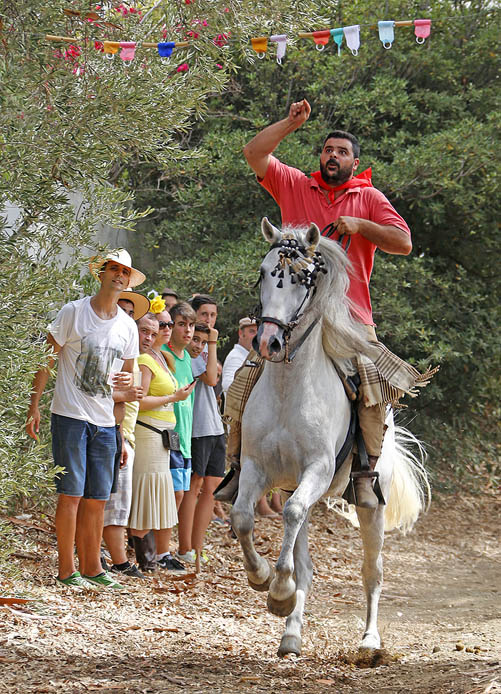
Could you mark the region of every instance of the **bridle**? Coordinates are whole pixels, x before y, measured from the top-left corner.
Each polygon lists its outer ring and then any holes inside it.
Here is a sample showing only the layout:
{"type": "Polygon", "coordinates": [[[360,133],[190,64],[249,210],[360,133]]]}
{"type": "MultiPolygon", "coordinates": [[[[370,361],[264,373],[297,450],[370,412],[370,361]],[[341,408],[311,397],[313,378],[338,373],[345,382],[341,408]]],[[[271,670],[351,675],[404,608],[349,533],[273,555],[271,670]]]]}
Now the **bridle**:
{"type": "MultiPolygon", "coordinates": [[[[291,363],[300,348],[319,320],[318,316],[313,320],[291,351],[290,342],[292,332],[303,316],[303,308],[309,299],[316,292],[316,279],[319,273],[328,273],[321,253],[312,246],[307,248],[299,243],[293,235],[285,234],[281,241],[272,245],[269,252],[275,249],[279,249],[279,260],[271,273],[273,277],[278,276],[277,288],[283,288],[283,282],[286,266],[292,284],[300,284],[306,287],[306,293],[300,304],[294,312],[290,320],[286,323],[272,316],[263,316],[261,302],[255,309],[254,316],[259,323],[268,322],[273,323],[283,330],[284,344],[284,356],[280,359],[269,359],[269,361],[291,363]]],[[[262,277],[256,282],[256,286],[261,285],[262,277]]]]}
{"type": "MultiPolygon", "coordinates": [[[[316,289],[316,281],[319,273],[327,274],[327,270],[321,252],[316,250],[316,246],[311,245],[307,248],[301,244],[292,234],[286,233],[279,242],[271,245],[269,252],[275,249],[279,248],[279,261],[270,274],[274,277],[278,276],[277,288],[283,288],[283,280],[285,276],[285,266],[288,270],[292,285],[298,283],[306,287],[307,291],[302,301],[287,324],[272,316],[263,316],[261,302],[257,305],[253,313],[253,317],[258,323],[269,322],[274,324],[283,330],[284,346],[284,356],[280,359],[267,359],[275,363],[283,362],[290,364],[303,344],[319,321],[319,316],[315,317],[301,337],[291,349],[290,341],[293,330],[299,323],[304,314],[302,310],[310,297],[314,296],[316,289]]],[[[337,230],[335,223],[331,223],[322,230],[321,235],[330,238],[337,230]]],[[[352,239],[348,236],[345,245],[343,245],[345,235],[341,234],[337,241],[346,253],[352,239]]],[[[260,286],[262,279],[261,275],[254,286],[260,286]]]]}

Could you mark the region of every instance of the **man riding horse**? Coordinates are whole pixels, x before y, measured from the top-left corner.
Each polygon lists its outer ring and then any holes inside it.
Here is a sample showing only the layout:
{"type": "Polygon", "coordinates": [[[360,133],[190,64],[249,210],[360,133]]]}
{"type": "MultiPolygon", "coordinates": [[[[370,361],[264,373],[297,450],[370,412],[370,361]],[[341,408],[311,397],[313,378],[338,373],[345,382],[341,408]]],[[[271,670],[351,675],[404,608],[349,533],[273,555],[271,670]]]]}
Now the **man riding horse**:
{"type": "MultiPolygon", "coordinates": [[[[387,403],[394,403],[405,392],[415,395],[414,386],[426,384],[432,372],[422,375],[389,352],[377,340],[372,314],[369,286],[376,248],[390,254],[409,255],[412,246],[409,227],[383,194],[372,186],[370,168],[355,176],[359,161],[360,147],[355,135],[337,129],[326,136],[320,158],[320,169],[309,176],[297,169],[284,164],[271,154],[282,140],[306,122],[311,112],[310,104],[304,99],[291,105],[288,116],[259,132],[244,148],[244,154],[258,181],[280,206],[283,226],[304,227],[313,222],[321,229],[323,235],[335,240],[348,237],[346,248],[351,265],[348,294],[354,316],[365,328],[368,341],[379,345],[394,367],[406,373],[407,381],[402,388],[402,381],[392,382],[392,367],[385,373],[370,364],[367,370],[356,360],[361,380],[358,396],[358,417],[367,453],[365,463],[355,456],[354,468],[358,470],[354,478],[355,505],[374,509],[379,502],[373,487],[377,462],[380,455],[384,433],[385,410],[387,403]]],[[[232,500],[238,488],[238,458],[240,443],[239,417],[230,412],[233,419],[227,452],[237,473],[215,494],[219,500],[232,500]]],[[[261,355],[269,358],[266,334],[261,330],[258,339],[261,355]]],[[[241,402],[240,415],[245,404],[241,402]]]]}

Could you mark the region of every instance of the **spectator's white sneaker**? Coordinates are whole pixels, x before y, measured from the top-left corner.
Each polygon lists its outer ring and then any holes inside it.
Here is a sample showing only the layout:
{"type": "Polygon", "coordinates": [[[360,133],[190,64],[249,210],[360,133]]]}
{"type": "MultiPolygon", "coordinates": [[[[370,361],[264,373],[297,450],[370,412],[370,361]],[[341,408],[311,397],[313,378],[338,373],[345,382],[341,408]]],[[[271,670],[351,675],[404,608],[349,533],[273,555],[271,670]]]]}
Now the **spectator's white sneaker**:
{"type": "MultiPolygon", "coordinates": [[[[194,549],[188,551],[184,554],[176,553],[176,558],[181,561],[187,563],[196,564],[196,553],[194,549]]],[[[202,551],[201,558],[201,563],[204,564],[208,562],[208,557],[204,550],[202,551]]]]}

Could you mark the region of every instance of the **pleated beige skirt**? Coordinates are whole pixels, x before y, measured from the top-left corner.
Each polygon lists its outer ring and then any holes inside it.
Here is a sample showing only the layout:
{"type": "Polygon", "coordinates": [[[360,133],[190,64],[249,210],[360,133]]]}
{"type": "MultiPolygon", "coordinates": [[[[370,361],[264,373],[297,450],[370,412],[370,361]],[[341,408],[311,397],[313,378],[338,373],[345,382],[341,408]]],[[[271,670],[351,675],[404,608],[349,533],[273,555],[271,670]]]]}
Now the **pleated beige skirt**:
{"type": "MultiPolygon", "coordinates": [[[[172,479],[170,468],[170,451],[164,448],[161,435],[138,424],[135,429],[135,456],[132,479],[132,501],[128,527],[140,530],[157,530],[170,528],[176,525],[178,520],[172,479]]],[[[158,429],[174,429],[174,424],[164,422],[150,417],[144,416],[142,420],[158,429]]]]}

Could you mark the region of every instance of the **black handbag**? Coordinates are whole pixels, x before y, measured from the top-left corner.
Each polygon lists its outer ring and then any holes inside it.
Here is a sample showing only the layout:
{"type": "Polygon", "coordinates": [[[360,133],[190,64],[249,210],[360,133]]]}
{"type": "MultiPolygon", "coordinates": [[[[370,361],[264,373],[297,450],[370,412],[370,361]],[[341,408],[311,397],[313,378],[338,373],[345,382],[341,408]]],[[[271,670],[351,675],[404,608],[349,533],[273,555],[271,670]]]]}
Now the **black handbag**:
{"type": "Polygon", "coordinates": [[[164,448],[168,450],[177,451],[181,451],[180,444],[180,438],[178,433],[173,430],[166,430],[168,429],[161,430],[154,427],[139,420],[137,420],[137,424],[149,429],[161,435],[164,448]]]}

